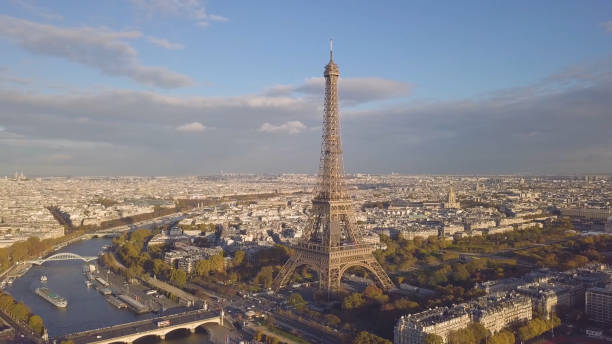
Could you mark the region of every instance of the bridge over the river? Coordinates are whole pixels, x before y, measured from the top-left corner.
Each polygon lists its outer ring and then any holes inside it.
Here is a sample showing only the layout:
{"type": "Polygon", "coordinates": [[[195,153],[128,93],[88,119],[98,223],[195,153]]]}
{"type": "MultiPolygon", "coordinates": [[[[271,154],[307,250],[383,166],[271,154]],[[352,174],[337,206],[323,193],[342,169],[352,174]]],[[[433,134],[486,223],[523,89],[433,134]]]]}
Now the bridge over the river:
{"type": "Polygon", "coordinates": [[[33,260],[31,262],[32,264],[41,265],[46,262],[51,261],[55,261],[76,260],[80,260],[86,262],[88,262],[96,259],[98,257],[92,256],[81,256],[77,254],[66,252],[58,253],[43,259],[33,260]]]}
{"type": "Polygon", "coordinates": [[[86,343],[97,344],[124,343],[132,343],[141,338],[148,336],[157,336],[164,340],[168,333],[178,330],[188,330],[194,333],[197,327],[213,324],[223,325],[223,311],[205,311],[201,309],[183,313],[128,323],[71,334],[57,339],[58,343],[64,340],[70,340],[76,344],[86,343]]]}

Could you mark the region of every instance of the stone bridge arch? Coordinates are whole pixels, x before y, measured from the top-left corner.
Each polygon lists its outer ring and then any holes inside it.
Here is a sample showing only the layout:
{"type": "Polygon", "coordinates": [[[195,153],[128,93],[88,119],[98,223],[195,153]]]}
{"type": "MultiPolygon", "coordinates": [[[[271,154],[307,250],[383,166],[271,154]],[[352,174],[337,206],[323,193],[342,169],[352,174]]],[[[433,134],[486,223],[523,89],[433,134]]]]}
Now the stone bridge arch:
{"type": "Polygon", "coordinates": [[[168,334],[179,331],[184,330],[188,331],[191,333],[196,333],[197,328],[201,328],[211,335],[210,329],[205,328],[209,325],[218,325],[217,321],[205,320],[204,321],[192,323],[182,324],[174,326],[162,327],[155,330],[151,332],[146,332],[141,334],[135,335],[123,342],[129,344],[147,337],[156,336],[164,340],[168,334]]]}

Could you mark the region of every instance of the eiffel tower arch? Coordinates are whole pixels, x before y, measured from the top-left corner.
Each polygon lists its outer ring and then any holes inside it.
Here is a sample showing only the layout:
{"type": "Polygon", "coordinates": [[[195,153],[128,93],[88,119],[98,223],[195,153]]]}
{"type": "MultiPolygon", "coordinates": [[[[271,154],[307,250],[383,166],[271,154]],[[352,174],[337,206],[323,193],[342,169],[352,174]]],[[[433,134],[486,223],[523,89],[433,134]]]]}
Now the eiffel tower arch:
{"type": "Polygon", "coordinates": [[[325,106],[319,175],[319,179],[312,202],[312,213],[305,227],[303,236],[299,242],[292,246],[294,252],[282,268],[274,280],[273,287],[277,290],[286,285],[294,272],[299,267],[305,265],[319,273],[319,287],[330,292],[340,291],[341,287],[341,277],[348,268],[355,266],[363,267],[372,273],[378,285],[385,290],[394,289],[394,285],[372,253],[375,249],[375,245],[363,241],[361,231],[356,224],[352,201],[345,185],[344,176],[338,105],[338,84],[339,70],[333,59],[332,47],[330,43],[330,61],[325,67],[325,106]]]}

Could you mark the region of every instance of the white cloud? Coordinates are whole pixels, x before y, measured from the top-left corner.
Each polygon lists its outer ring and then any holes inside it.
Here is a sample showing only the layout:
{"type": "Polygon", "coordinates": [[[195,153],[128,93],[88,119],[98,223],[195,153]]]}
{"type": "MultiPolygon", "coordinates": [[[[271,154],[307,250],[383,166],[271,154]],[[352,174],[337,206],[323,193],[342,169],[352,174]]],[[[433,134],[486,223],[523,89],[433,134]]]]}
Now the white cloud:
{"type": "Polygon", "coordinates": [[[193,123],[188,123],[177,127],[176,129],[177,131],[188,132],[202,132],[206,130],[205,126],[199,122],[191,122],[193,123]]]}
{"type": "MultiPolygon", "coordinates": [[[[83,93],[66,91],[52,94],[0,86],[0,124],[7,129],[0,133],[0,175],[29,166],[21,159],[60,153],[73,156],[72,160],[54,164],[66,170],[59,170],[44,166],[29,165],[37,174],[183,174],[216,173],[220,169],[246,172],[315,171],[319,152],[322,94],[278,90],[275,96],[253,95],[209,97],[193,97],[127,90],[95,90],[83,93]],[[199,128],[194,123],[206,123],[205,134],[179,132],[177,126],[199,128]],[[155,164],[160,155],[166,156],[167,164],[155,164]]],[[[583,65],[558,73],[541,84],[461,100],[379,103],[366,107],[341,110],[343,146],[348,170],[378,173],[394,171],[409,173],[504,173],[524,172],[552,174],[573,173],[601,173],[612,170],[611,148],[612,109],[612,59],[591,66],[583,65]],[[585,83],[571,80],[590,80],[585,83]]]]}
{"type": "Polygon", "coordinates": [[[208,15],[209,20],[219,22],[225,22],[229,21],[229,19],[223,16],[211,14],[212,15],[208,15]]]}
{"type": "Polygon", "coordinates": [[[129,0],[133,5],[139,9],[145,12],[148,17],[151,18],[155,15],[181,17],[189,18],[194,21],[198,26],[207,27],[213,22],[227,22],[229,19],[223,16],[215,14],[209,14],[207,11],[203,1],[197,0],[129,0]]]}
{"type": "Polygon", "coordinates": [[[129,44],[125,40],[141,38],[143,34],[137,31],[113,31],[105,29],[87,27],[73,28],[65,28],[37,23],[0,14],[0,37],[4,37],[15,42],[24,49],[32,53],[37,54],[64,58],[68,60],[92,67],[108,75],[125,76],[135,81],[148,85],[165,88],[173,88],[189,86],[195,83],[188,76],[171,71],[164,67],[145,66],[140,63],[137,51],[129,44]]]}
{"type": "Polygon", "coordinates": [[[14,75],[9,69],[2,67],[0,67],[0,83],[27,85],[32,84],[33,80],[28,78],[24,78],[17,76],[14,75]]]}
{"type": "Polygon", "coordinates": [[[12,0],[12,2],[18,5],[25,10],[38,16],[45,19],[52,20],[60,20],[64,18],[60,15],[51,11],[46,8],[36,5],[30,1],[24,0],[12,0]]]}
{"type": "MultiPolygon", "coordinates": [[[[375,101],[409,96],[412,85],[403,82],[374,77],[362,77],[360,78],[340,78],[338,87],[340,100],[343,104],[351,106],[365,103],[375,101]]],[[[324,93],[325,81],[323,77],[315,77],[306,79],[304,83],[300,85],[277,85],[267,90],[266,94],[272,96],[280,96],[303,95],[313,96],[319,98],[324,93]]]]}
{"type": "Polygon", "coordinates": [[[308,127],[299,121],[289,121],[280,125],[274,125],[267,122],[261,125],[258,130],[260,132],[275,133],[298,134],[308,127]]]}
{"type": "Polygon", "coordinates": [[[147,36],[147,40],[153,44],[166,49],[171,50],[181,50],[185,47],[182,44],[178,43],[171,42],[165,39],[153,37],[149,36],[148,38],[147,36]]]}
{"type": "Polygon", "coordinates": [[[9,146],[24,148],[53,149],[97,149],[105,147],[113,147],[114,145],[107,142],[84,140],[77,140],[57,138],[41,138],[23,135],[10,132],[2,131],[0,137],[0,146],[4,145],[9,146]]]}

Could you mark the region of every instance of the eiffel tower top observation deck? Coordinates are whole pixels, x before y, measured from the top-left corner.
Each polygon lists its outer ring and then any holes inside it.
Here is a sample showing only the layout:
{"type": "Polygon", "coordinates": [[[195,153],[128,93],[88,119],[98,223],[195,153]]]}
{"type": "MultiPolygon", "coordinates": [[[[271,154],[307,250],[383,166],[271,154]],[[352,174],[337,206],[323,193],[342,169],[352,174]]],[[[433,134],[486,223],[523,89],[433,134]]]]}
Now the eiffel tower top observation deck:
{"type": "Polygon", "coordinates": [[[332,41],[330,41],[330,58],[329,62],[325,67],[324,75],[325,77],[325,92],[323,134],[322,139],[320,168],[319,175],[319,183],[316,190],[315,199],[319,201],[328,201],[349,200],[344,183],[343,177],[344,173],[340,132],[338,98],[338,86],[339,70],[333,59],[332,41]]]}

